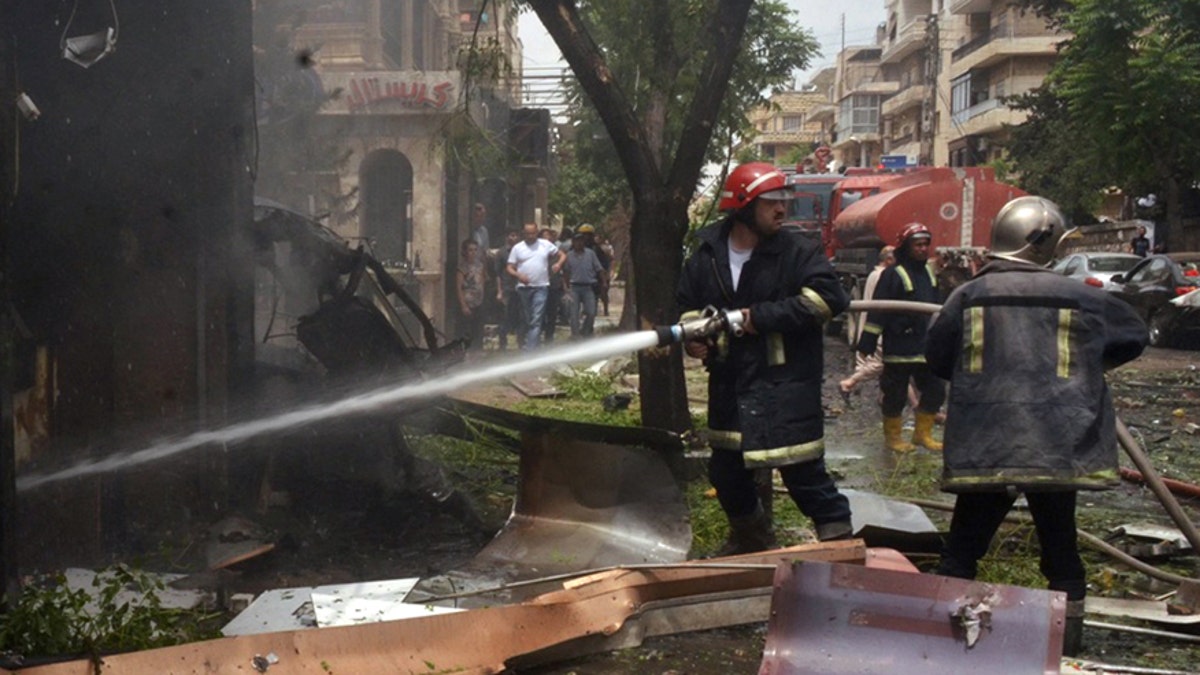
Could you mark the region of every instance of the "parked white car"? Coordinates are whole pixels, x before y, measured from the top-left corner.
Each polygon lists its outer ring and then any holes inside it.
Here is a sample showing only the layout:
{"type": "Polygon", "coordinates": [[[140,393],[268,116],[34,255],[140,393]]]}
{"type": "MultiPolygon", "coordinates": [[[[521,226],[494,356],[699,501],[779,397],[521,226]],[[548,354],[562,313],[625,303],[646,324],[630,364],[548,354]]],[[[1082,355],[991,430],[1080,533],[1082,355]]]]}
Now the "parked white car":
{"type": "Polygon", "coordinates": [[[1078,279],[1087,284],[1109,291],[1117,290],[1121,284],[1113,284],[1111,280],[1113,276],[1127,272],[1144,258],[1133,254],[1112,252],[1079,252],[1068,255],[1056,263],[1051,269],[1065,276],[1078,279]]]}

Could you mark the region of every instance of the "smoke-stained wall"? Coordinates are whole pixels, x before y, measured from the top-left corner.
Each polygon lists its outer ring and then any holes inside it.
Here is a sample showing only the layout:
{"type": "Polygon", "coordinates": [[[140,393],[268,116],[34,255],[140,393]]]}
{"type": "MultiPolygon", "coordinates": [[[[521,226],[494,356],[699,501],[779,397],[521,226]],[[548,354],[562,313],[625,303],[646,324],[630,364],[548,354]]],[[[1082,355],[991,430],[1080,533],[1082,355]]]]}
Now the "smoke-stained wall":
{"type": "MultiPolygon", "coordinates": [[[[213,0],[165,3],[155,0],[123,0],[114,19],[108,2],[82,3],[68,26],[73,3],[15,0],[12,11],[17,79],[42,112],[39,120],[20,123],[19,172],[10,225],[16,306],[38,342],[51,350],[54,383],[49,452],[33,458],[34,465],[63,464],[74,458],[137,449],[158,435],[179,433],[192,423],[213,424],[224,420],[227,401],[252,363],[252,261],[243,229],[251,219],[254,165],[253,79],[250,0],[213,0]],[[64,26],[68,37],[116,28],[115,50],[86,69],[61,57],[64,26]]],[[[126,523],[144,516],[171,518],[189,507],[187,496],[211,503],[221,470],[202,455],[197,459],[173,460],[171,466],[153,465],[134,474],[109,474],[83,484],[59,485],[19,496],[27,513],[71,515],[77,530],[62,537],[71,549],[97,551],[103,535],[119,536],[126,523]]]]}

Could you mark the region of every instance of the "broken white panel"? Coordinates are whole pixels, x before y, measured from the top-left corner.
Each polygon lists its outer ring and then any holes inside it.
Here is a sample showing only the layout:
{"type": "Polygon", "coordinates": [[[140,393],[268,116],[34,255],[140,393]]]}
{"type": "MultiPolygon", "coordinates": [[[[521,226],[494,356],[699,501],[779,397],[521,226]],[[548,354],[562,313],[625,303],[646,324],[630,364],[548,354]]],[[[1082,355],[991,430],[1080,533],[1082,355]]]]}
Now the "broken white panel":
{"type": "Polygon", "coordinates": [[[1088,596],[1085,600],[1085,609],[1088,614],[1095,614],[1147,621],[1161,624],[1190,625],[1194,626],[1200,623],[1200,614],[1187,615],[1170,613],[1167,603],[1162,601],[1150,601],[1131,599],[1088,596]]]}
{"type": "Polygon", "coordinates": [[[258,634],[320,627],[339,626],[395,620],[461,610],[404,603],[404,599],[416,584],[419,578],[269,590],[263,593],[242,612],[221,629],[224,636],[258,634]]]}
{"type": "Polygon", "coordinates": [[[428,605],[405,603],[404,599],[417,583],[417,578],[369,582],[319,587],[312,592],[312,602],[318,626],[323,627],[354,625],[365,623],[399,620],[462,610],[428,605]]]}
{"type": "MultiPolygon", "coordinates": [[[[161,607],[165,609],[192,609],[204,605],[212,600],[210,592],[187,589],[183,590],[171,588],[170,583],[186,576],[181,574],[161,574],[137,571],[137,575],[162,583],[163,587],[143,591],[123,587],[113,599],[117,605],[127,604],[133,607],[142,606],[148,594],[156,596],[161,607]]],[[[84,609],[90,616],[99,611],[96,598],[106,585],[113,583],[114,573],[110,571],[97,572],[80,568],[67,568],[64,572],[67,587],[73,591],[82,591],[88,594],[90,598],[84,609]],[[94,584],[98,576],[99,584],[94,584]]]]}
{"type": "Polygon", "coordinates": [[[224,636],[247,635],[287,631],[316,627],[315,616],[312,611],[311,596],[312,588],[300,588],[274,589],[263,592],[243,611],[221,629],[224,636]]]}

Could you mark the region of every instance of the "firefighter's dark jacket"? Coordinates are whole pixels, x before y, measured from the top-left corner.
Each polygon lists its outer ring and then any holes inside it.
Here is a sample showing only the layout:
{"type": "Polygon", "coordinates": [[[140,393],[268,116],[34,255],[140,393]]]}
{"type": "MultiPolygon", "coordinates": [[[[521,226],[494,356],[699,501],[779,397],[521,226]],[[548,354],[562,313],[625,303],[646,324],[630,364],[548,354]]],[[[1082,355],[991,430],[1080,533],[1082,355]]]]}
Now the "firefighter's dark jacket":
{"type": "MultiPolygon", "coordinates": [[[[885,363],[924,363],[925,340],[929,322],[929,315],[909,312],[890,312],[870,311],[867,316],[858,345],[859,352],[869,355],[875,353],[879,337],[883,338],[883,353],[882,358],[885,363]]],[[[872,300],[902,300],[931,303],[940,303],[936,277],[927,261],[919,261],[904,257],[902,250],[897,249],[897,262],[883,271],[872,296],[872,300]]]]}
{"type": "Polygon", "coordinates": [[[708,423],[710,444],[716,449],[742,450],[747,466],[777,466],[815,459],[823,455],[823,413],[821,399],[824,325],[848,306],[849,299],[817,242],[787,228],[759,243],[750,259],[744,264],[736,293],[733,289],[727,241],[733,222],[727,218],[698,232],[699,249],[686,261],[676,299],[685,318],[710,305],[723,309],[749,308],[757,335],[722,336],[709,351],[708,423]]]}
{"type": "Polygon", "coordinates": [[[1112,295],[1031,264],[996,260],[986,265],[975,279],[953,291],[929,331],[926,358],[933,373],[951,382],[944,439],[943,489],[950,492],[1016,490],[1104,489],[1118,482],[1115,415],[1103,371],[1138,357],[1148,338],[1146,325],[1127,304],[1112,295]]]}

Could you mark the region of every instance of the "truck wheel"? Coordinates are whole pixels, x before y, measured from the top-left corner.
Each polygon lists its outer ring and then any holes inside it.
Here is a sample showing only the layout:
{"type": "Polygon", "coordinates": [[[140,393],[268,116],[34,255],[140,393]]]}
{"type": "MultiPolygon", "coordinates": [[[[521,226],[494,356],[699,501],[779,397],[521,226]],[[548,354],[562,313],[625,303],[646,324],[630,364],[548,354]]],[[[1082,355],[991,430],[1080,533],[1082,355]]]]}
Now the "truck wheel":
{"type": "MultiPolygon", "coordinates": [[[[860,328],[865,321],[865,315],[857,312],[848,311],[844,313],[844,326],[845,330],[843,336],[849,346],[853,347],[857,344],[860,328]]],[[[850,290],[849,294],[852,301],[858,300],[862,300],[862,290],[856,283],[850,290]]]]}

